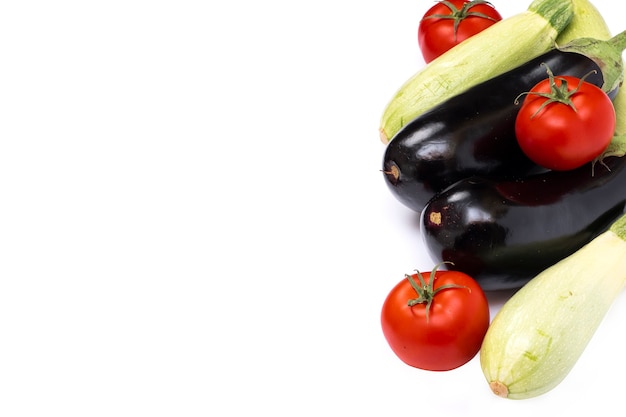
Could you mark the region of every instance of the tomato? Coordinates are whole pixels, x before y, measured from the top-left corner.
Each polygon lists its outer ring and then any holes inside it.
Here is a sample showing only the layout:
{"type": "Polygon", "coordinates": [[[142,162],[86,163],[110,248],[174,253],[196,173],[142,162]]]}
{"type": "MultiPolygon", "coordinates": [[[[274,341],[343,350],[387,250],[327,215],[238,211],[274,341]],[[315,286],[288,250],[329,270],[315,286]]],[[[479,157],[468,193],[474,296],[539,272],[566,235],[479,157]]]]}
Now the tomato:
{"type": "Polygon", "coordinates": [[[527,93],[521,106],[515,122],[515,131],[520,148],[534,163],[549,169],[563,171],[577,168],[593,160],[602,154],[612,139],[616,123],[616,116],[612,101],[604,91],[596,86],[576,77],[564,76],[555,77],[548,68],[548,78],[540,82],[527,93]]]}
{"type": "Polygon", "coordinates": [[[451,0],[447,1],[439,1],[425,13],[419,24],[418,31],[418,42],[424,59],[427,64],[454,46],[501,20],[502,16],[490,3],[480,0],[469,1],[461,0],[451,0]]]}
{"type": "Polygon", "coordinates": [[[490,314],[488,302],[484,292],[476,281],[463,272],[438,270],[436,266],[431,272],[408,275],[391,290],[384,302],[381,314],[381,323],[384,336],[392,350],[402,361],[411,366],[429,371],[444,371],[457,368],[471,360],[478,352],[490,322],[490,314]]]}

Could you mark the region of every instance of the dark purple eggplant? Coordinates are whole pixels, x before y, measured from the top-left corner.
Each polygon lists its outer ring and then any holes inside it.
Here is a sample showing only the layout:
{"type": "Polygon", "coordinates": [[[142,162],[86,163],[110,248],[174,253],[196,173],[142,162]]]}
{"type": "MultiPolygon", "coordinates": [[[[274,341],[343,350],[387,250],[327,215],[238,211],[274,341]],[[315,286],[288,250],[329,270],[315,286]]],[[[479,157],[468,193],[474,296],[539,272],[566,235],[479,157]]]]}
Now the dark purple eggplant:
{"type": "MultiPolygon", "coordinates": [[[[386,147],[383,162],[384,179],[392,193],[404,205],[419,212],[430,198],[447,187],[464,178],[474,175],[504,178],[515,178],[544,171],[528,159],[519,147],[515,135],[515,119],[519,110],[516,99],[521,93],[529,91],[537,83],[547,78],[546,65],[556,76],[569,75],[581,78],[587,76],[586,81],[606,89],[611,97],[618,91],[601,70],[607,66],[597,64],[602,58],[589,58],[581,52],[567,52],[555,49],[501,75],[477,85],[458,95],[451,98],[411,121],[400,130],[386,147]]],[[[616,60],[621,63],[621,51],[616,60]]],[[[612,54],[605,62],[611,62],[612,54]]]]}
{"type": "Polygon", "coordinates": [[[572,171],[550,171],[515,180],[494,180],[481,177],[472,177],[461,180],[440,193],[428,202],[421,214],[421,230],[426,247],[434,260],[451,262],[447,268],[465,272],[475,278],[485,291],[519,288],[544,269],[573,253],[604,231],[623,213],[626,206],[626,157],[607,157],[602,164],[596,163],[592,171],[591,163],[572,171]]]}

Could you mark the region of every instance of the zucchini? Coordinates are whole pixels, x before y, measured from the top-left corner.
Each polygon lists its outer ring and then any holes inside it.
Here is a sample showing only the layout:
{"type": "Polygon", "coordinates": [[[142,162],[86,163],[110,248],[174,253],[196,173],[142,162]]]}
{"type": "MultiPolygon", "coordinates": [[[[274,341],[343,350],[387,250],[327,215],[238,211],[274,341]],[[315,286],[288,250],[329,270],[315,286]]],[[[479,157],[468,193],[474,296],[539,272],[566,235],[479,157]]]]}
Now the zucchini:
{"type": "Polygon", "coordinates": [[[523,176],[539,171],[538,167],[527,158],[518,145],[515,134],[515,121],[519,108],[515,101],[520,94],[530,90],[537,83],[547,78],[545,63],[557,76],[569,75],[581,78],[588,74],[586,81],[601,87],[612,96],[622,80],[622,45],[626,40],[626,31],[613,38],[603,41],[579,38],[560,48],[549,51],[513,69],[479,84],[441,103],[403,127],[385,149],[382,171],[384,180],[392,193],[400,202],[417,212],[435,195],[456,182],[471,176],[496,176],[500,178],[511,178],[523,176]]]}
{"type": "Polygon", "coordinates": [[[380,138],[385,145],[404,125],[438,104],[477,84],[510,70],[553,48],[558,34],[567,27],[573,16],[573,0],[534,0],[526,11],[500,21],[474,36],[454,47],[434,60],[404,83],[384,110],[380,126],[380,138]]]}
{"type": "Polygon", "coordinates": [[[573,17],[569,25],[560,33],[556,39],[557,45],[563,45],[573,40],[580,38],[592,38],[602,40],[606,40],[611,37],[611,33],[605,20],[596,7],[588,0],[572,0],[574,10],[573,17]]]}
{"type": "Polygon", "coordinates": [[[484,338],[480,353],[481,368],[492,391],[499,396],[512,399],[525,399],[541,395],[556,387],[567,375],[581,355],[614,301],[626,284],[626,215],[622,215],[606,232],[597,237],[578,251],[542,272],[510,298],[495,316],[484,338]]]}

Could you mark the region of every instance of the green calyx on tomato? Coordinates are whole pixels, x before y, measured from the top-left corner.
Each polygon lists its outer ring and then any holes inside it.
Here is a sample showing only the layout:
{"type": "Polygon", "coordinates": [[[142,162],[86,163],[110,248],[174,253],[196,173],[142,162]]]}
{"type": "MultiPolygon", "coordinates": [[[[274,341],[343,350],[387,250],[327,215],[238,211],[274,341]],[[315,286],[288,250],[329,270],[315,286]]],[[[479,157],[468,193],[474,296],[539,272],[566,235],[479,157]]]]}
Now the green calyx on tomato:
{"type": "Polygon", "coordinates": [[[531,119],[547,106],[553,103],[560,103],[568,106],[577,112],[576,107],[571,99],[574,94],[578,93],[586,78],[591,74],[598,73],[595,70],[588,73],[580,79],[576,88],[570,90],[567,80],[562,77],[560,85],[555,82],[555,77],[550,69],[546,64],[542,63],[541,65],[545,66],[547,71],[550,88],[550,92],[546,93],[542,92],[535,92],[531,91],[521,93],[515,100],[516,105],[520,103],[519,98],[525,95],[534,95],[542,97],[546,99],[539,107],[531,117],[531,119]]]}
{"type": "Polygon", "coordinates": [[[433,14],[425,17],[422,19],[429,19],[433,18],[454,20],[454,30],[455,42],[459,25],[461,21],[470,16],[481,17],[495,22],[499,20],[484,13],[470,11],[471,8],[477,5],[483,4],[493,6],[489,2],[482,0],[474,0],[464,3],[460,9],[449,1],[443,0],[438,2],[443,4],[449,8],[451,13],[449,14],[433,14]]]}
{"type": "Polygon", "coordinates": [[[419,281],[419,285],[410,274],[404,274],[419,297],[415,298],[409,299],[407,304],[411,307],[417,304],[426,304],[425,310],[427,322],[429,319],[429,313],[434,297],[443,290],[454,288],[464,288],[471,292],[470,288],[466,286],[451,284],[443,285],[434,290],[434,285],[436,273],[440,265],[435,265],[431,273],[431,278],[427,284],[422,274],[417,270],[415,271],[419,281]]]}

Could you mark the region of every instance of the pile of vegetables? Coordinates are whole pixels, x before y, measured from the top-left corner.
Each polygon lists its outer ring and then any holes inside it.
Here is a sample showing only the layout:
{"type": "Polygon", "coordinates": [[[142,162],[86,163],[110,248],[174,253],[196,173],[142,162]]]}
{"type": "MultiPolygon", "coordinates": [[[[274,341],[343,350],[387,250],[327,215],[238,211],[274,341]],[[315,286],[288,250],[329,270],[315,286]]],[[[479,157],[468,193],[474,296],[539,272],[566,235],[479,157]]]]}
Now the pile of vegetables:
{"type": "Polygon", "coordinates": [[[385,182],[398,201],[418,213],[424,242],[436,266],[431,272],[408,274],[387,295],[381,313],[382,332],[395,354],[409,366],[442,372],[462,366],[480,352],[481,367],[491,390],[501,397],[521,399],[540,395],[557,386],[574,365],[626,281],[626,89],[620,88],[624,77],[622,52],[626,47],[626,31],[612,37],[602,16],[589,0],[534,0],[524,13],[503,19],[490,2],[453,0],[439,2],[425,13],[418,30],[418,41],[427,65],[400,87],[383,112],[379,135],[385,146],[382,171],[385,182]],[[486,290],[519,289],[490,322],[486,290]]]}

